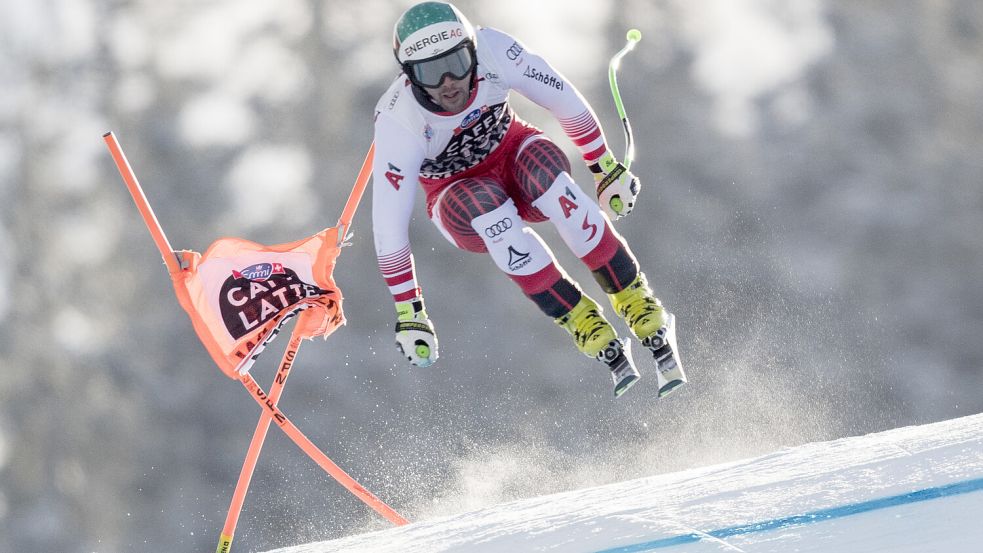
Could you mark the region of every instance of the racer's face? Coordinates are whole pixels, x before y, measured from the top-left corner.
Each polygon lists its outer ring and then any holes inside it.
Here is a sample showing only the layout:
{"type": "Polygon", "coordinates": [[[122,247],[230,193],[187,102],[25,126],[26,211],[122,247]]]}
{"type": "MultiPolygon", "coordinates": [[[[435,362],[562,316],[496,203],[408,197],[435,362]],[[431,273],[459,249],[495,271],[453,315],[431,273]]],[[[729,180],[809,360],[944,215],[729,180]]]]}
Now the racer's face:
{"type": "Polygon", "coordinates": [[[433,100],[446,111],[452,113],[457,113],[463,110],[468,102],[470,89],[470,82],[472,73],[470,70],[462,79],[455,79],[449,74],[444,75],[439,86],[435,88],[425,88],[426,91],[433,100]]]}

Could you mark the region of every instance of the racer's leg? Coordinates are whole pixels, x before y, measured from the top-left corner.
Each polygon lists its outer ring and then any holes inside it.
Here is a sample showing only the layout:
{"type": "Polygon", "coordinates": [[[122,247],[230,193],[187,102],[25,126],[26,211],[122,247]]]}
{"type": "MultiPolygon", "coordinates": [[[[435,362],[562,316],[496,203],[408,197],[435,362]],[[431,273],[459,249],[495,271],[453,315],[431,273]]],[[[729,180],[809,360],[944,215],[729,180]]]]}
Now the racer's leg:
{"type": "Polygon", "coordinates": [[[584,313],[579,319],[578,334],[574,336],[578,348],[586,354],[595,357],[615,336],[612,327],[598,313],[594,302],[582,294],[578,285],[569,278],[556,262],[550,250],[542,240],[520,217],[513,199],[509,197],[502,184],[489,177],[460,179],[444,190],[436,200],[433,211],[433,222],[450,242],[464,250],[480,253],[488,252],[497,266],[513,280],[541,311],[558,321],[573,312],[584,313]],[[592,310],[596,316],[587,317],[592,310]]]}
{"type": "Polygon", "coordinates": [[[618,234],[590,195],[583,193],[571,178],[569,161],[559,148],[544,136],[531,136],[520,147],[515,162],[512,176],[518,186],[518,201],[533,206],[553,223],[566,244],[590,269],[595,279],[608,295],[614,309],[626,322],[634,335],[653,353],[659,371],[660,395],[664,395],[686,381],[676,351],[674,318],[654,295],[635,258],[624,239],[618,234]]]}
{"type": "Polygon", "coordinates": [[[638,263],[624,239],[616,231],[590,195],[583,192],[570,176],[570,164],[564,153],[551,141],[540,134],[529,139],[520,147],[514,166],[513,177],[518,186],[519,201],[535,207],[553,223],[570,250],[586,264],[604,291],[610,294],[620,291],[632,283],[640,273],[638,263]]]}

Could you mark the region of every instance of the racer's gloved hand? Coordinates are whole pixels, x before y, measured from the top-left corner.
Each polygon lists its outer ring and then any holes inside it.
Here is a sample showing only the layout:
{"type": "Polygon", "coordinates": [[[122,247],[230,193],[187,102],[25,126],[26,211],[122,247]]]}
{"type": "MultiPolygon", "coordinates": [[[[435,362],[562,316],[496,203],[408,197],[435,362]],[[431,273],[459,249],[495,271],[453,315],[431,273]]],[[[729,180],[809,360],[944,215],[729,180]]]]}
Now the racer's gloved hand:
{"type": "Polygon", "coordinates": [[[602,210],[613,220],[629,214],[633,208],[640,189],[640,184],[637,178],[621,163],[616,160],[610,152],[606,152],[600,160],[589,167],[596,181],[596,190],[599,204],[602,210]]]}
{"type": "Polygon", "coordinates": [[[396,303],[397,321],[395,329],[397,349],[414,365],[420,367],[428,367],[434,363],[438,357],[438,345],[433,324],[429,319],[425,311],[422,298],[413,301],[396,303]]]}

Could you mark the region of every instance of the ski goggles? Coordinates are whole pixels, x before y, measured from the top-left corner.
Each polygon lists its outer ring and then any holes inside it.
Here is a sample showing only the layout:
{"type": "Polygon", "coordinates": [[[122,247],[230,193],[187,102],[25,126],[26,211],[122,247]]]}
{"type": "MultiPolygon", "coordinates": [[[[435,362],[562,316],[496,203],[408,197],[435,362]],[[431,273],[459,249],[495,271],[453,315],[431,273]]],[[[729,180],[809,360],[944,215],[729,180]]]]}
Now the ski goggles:
{"type": "Polygon", "coordinates": [[[459,80],[467,76],[475,67],[477,63],[476,57],[469,43],[465,42],[453,49],[436,57],[416,62],[407,62],[405,69],[406,74],[414,84],[426,88],[438,88],[445,77],[449,75],[452,79],[459,80]]]}

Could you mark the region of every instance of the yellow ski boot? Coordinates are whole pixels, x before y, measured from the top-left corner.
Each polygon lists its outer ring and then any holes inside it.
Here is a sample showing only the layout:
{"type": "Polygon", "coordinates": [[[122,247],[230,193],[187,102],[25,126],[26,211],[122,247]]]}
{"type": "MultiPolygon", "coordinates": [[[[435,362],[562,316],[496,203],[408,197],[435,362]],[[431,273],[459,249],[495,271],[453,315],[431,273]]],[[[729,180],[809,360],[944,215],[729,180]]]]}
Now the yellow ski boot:
{"type": "Polygon", "coordinates": [[[657,376],[659,387],[659,396],[663,397],[679,386],[687,382],[679,357],[676,342],[674,316],[662,307],[660,300],[655,298],[644,274],[639,273],[635,280],[621,291],[609,295],[612,305],[619,316],[623,318],[635,336],[647,348],[652,352],[657,366],[657,376]]]}
{"type": "Polygon", "coordinates": [[[611,371],[614,384],[614,393],[617,398],[630,388],[640,377],[631,357],[630,346],[618,338],[613,328],[603,315],[597,304],[585,294],[569,313],[554,320],[555,322],[570,333],[578,349],[587,356],[605,363],[611,371]]]}

